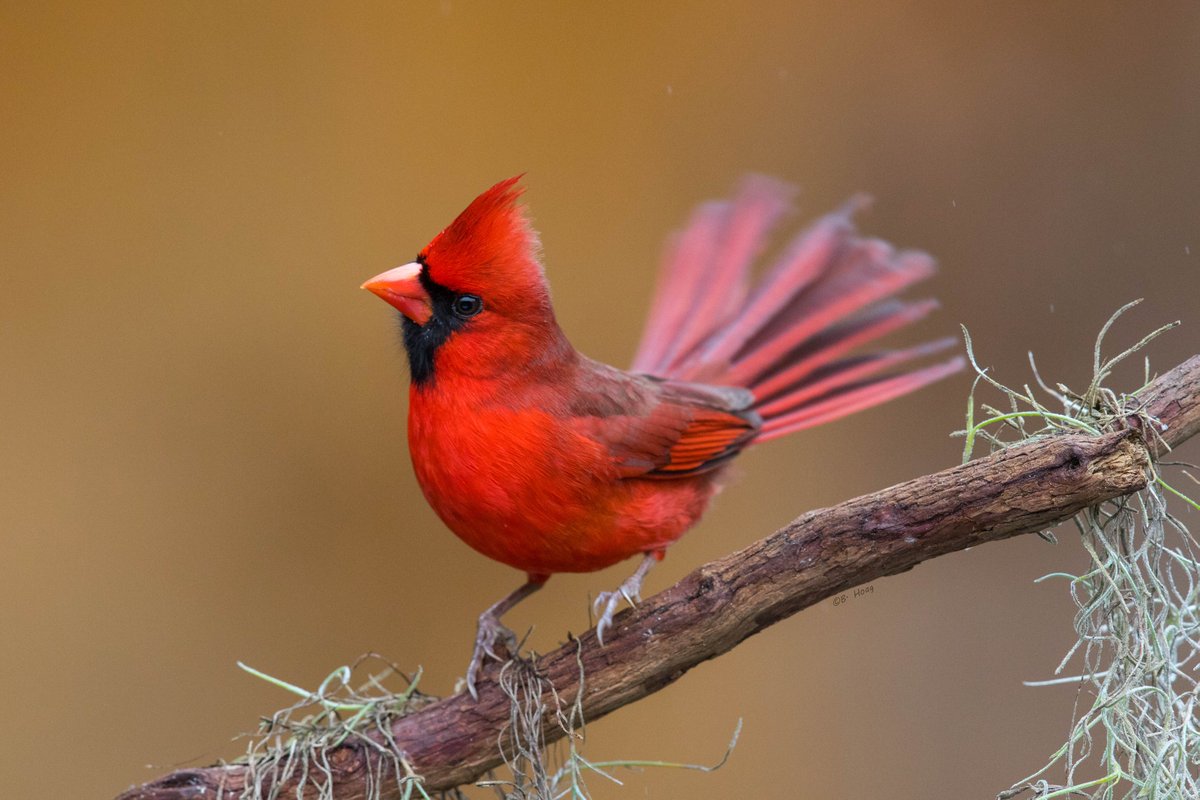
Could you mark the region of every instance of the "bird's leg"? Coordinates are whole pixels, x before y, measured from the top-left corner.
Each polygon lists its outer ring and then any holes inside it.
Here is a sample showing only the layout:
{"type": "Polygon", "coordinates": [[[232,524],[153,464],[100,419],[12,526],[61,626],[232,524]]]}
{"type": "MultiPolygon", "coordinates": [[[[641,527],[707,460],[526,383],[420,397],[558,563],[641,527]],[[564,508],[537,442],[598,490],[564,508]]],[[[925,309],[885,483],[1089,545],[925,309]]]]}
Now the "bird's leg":
{"type": "Polygon", "coordinates": [[[479,699],[475,683],[485,655],[497,661],[501,660],[493,649],[498,642],[504,644],[511,654],[515,656],[517,649],[517,642],[515,634],[500,622],[500,617],[524,599],[542,587],[549,576],[530,574],[526,583],[484,611],[479,617],[474,651],[466,675],[466,685],[473,699],[479,699]]]}
{"type": "Polygon", "coordinates": [[[636,602],[641,600],[640,589],[645,576],[653,565],[663,558],[664,551],[659,550],[646,553],[641,563],[632,575],[623,582],[614,592],[601,592],[594,601],[593,610],[598,613],[603,606],[604,610],[596,627],[597,638],[602,647],[605,630],[612,627],[612,621],[619,603],[623,598],[631,606],[636,606],[636,602]]]}

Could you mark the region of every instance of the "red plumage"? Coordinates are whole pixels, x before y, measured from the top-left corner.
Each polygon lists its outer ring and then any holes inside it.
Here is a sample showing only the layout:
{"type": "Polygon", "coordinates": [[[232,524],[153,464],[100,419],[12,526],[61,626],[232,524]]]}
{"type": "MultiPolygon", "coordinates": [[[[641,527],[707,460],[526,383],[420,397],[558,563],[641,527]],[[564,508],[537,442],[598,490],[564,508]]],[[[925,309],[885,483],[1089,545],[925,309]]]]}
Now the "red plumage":
{"type": "MultiPolygon", "coordinates": [[[[891,297],[933,273],[931,257],[858,236],[850,218],[859,201],[820,219],[792,241],[759,280],[751,274],[773,228],[790,205],[791,189],[768,178],[752,177],[732,201],[706,203],[670,243],[643,340],[629,373],[594,361],[573,349],[555,320],[533,230],[518,203],[517,177],[500,183],[478,197],[422,250],[416,262],[384,273],[364,285],[405,312],[405,341],[414,377],[410,391],[409,442],[414,468],[426,498],[451,530],[477,551],[528,573],[530,583],[485,613],[468,679],[471,687],[483,653],[502,635],[498,616],[554,573],[597,570],[639,553],[657,556],[698,520],[718,486],[724,466],[746,446],[844,416],[924,386],[962,368],[959,357],[907,372],[907,363],[953,345],[952,338],[904,350],[855,355],[852,350],[925,315],[937,305],[932,301],[904,302],[891,297]]],[[[620,594],[608,592],[600,632],[609,624],[620,594]]],[[[649,559],[621,591],[636,594],[649,559]]]]}

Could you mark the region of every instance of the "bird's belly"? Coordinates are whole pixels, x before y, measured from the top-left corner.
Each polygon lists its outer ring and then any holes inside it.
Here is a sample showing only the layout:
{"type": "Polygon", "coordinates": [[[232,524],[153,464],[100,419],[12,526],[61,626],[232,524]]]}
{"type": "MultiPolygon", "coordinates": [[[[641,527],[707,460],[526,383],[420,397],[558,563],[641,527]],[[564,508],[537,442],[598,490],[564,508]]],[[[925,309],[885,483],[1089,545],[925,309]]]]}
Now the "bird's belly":
{"type": "Polygon", "coordinates": [[[482,554],[526,572],[541,575],[598,570],[640,553],[664,548],[683,534],[702,514],[715,488],[707,475],[675,480],[620,479],[607,452],[601,446],[556,427],[552,418],[539,412],[503,411],[482,414],[477,411],[458,423],[448,419],[439,425],[428,413],[409,421],[410,448],[417,478],[429,503],[455,535],[482,554]]]}

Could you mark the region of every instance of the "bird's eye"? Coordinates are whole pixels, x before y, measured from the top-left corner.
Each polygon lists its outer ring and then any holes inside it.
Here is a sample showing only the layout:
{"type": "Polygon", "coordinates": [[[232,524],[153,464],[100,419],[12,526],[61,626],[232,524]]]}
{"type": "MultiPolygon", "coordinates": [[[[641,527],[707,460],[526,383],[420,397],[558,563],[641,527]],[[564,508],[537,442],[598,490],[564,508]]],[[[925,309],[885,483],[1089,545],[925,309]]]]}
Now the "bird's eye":
{"type": "Polygon", "coordinates": [[[470,294],[462,294],[455,298],[453,305],[454,313],[461,318],[467,318],[477,315],[483,308],[483,303],[480,297],[470,294]]]}

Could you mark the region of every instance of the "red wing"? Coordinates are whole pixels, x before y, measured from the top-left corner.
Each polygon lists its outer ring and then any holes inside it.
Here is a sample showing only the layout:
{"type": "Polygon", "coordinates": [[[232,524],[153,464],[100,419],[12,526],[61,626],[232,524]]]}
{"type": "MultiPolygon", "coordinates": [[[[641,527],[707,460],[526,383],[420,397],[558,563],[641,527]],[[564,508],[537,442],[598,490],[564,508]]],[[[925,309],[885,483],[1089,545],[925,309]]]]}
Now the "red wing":
{"type": "Polygon", "coordinates": [[[746,418],[729,413],[706,410],[692,421],[668,451],[666,463],[649,472],[646,476],[671,477],[707,471],[717,466],[740,451],[757,430],[756,426],[746,418]]]}
{"type": "Polygon", "coordinates": [[[677,382],[641,379],[640,402],[625,407],[618,413],[578,418],[578,425],[587,436],[607,447],[622,477],[675,478],[706,472],[717,467],[739,452],[758,432],[762,421],[756,413],[746,410],[754,398],[746,390],[677,382]]]}

